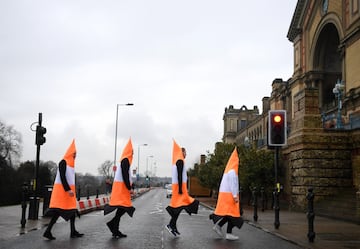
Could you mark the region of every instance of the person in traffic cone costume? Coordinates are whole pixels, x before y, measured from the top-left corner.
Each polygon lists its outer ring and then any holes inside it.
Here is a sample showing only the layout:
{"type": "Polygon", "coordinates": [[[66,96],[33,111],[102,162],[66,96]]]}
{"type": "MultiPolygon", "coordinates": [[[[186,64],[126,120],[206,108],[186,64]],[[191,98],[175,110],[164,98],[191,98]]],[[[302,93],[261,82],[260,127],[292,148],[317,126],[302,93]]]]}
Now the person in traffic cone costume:
{"type": "Polygon", "coordinates": [[[185,148],[181,148],[174,140],[173,143],[172,166],[172,195],[171,200],[169,205],[166,209],[171,217],[170,221],[166,228],[172,235],[176,236],[180,235],[176,225],[178,217],[183,209],[190,215],[193,213],[197,214],[198,211],[199,201],[189,196],[187,189],[187,180],[186,169],[184,160],[186,156],[186,152],[185,148]]]}
{"type": "Polygon", "coordinates": [[[221,181],[217,203],[215,210],[213,214],[211,214],[209,218],[213,220],[214,224],[213,230],[222,237],[224,237],[221,227],[228,222],[227,231],[225,238],[229,240],[235,240],[239,238],[232,234],[233,227],[241,228],[243,224],[243,220],[240,216],[239,189],[238,173],[239,159],[236,147],[232,153],[229,159],[227,164],[221,181]]]}
{"type": "Polygon", "coordinates": [[[133,156],[133,149],[131,139],[129,139],[127,144],[124,149],[122,155],[120,159],[120,167],[117,167],[114,180],[109,204],[104,207],[104,216],[110,213],[116,209],[116,213],[113,219],[106,223],[111,232],[113,237],[118,238],[127,237],[127,235],[120,232],[119,229],[119,225],[121,216],[126,213],[132,218],[135,209],[132,205],[131,198],[132,188],[132,184],[130,174],[130,167],[132,162],[133,156]]]}
{"type": "Polygon", "coordinates": [[[67,222],[70,218],[70,225],[71,231],[70,238],[82,237],[84,235],[75,230],[75,217],[77,213],[77,206],[75,184],[75,168],[74,170],[76,154],[75,140],[73,140],[66,152],[63,158],[59,163],[57,172],[52,192],[49,207],[45,214],[52,217],[48,226],[43,236],[53,241],[55,238],[51,233],[51,229],[61,215],[67,222]]]}

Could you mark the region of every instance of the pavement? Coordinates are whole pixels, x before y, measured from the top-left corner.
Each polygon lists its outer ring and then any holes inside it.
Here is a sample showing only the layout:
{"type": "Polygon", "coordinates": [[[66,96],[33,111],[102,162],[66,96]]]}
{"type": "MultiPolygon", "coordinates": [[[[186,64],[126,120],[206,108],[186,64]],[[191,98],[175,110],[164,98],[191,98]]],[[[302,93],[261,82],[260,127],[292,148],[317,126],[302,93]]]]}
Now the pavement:
{"type": "MultiPolygon", "coordinates": [[[[299,212],[284,210],[280,210],[279,215],[280,226],[276,229],[274,225],[275,217],[275,210],[264,210],[258,209],[257,214],[257,221],[254,221],[254,211],[252,206],[243,205],[243,218],[245,222],[262,230],[269,233],[291,242],[304,248],[315,249],[360,249],[360,224],[352,223],[347,221],[325,217],[316,216],[316,208],[315,211],[314,228],[315,236],[314,241],[310,242],[308,238],[309,226],[306,212],[299,212]]],[[[212,198],[196,198],[204,205],[213,209],[216,205],[216,200],[212,198]]]]}
{"type": "MultiPolygon", "coordinates": [[[[49,222],[51,218],[43,216],[43,203],[44,202],[40,201],[39,206],[38,219],[29,219],[29,205],[28,203],[25,212],[25,217],[26,221],[23,229],[21,225],[22,213],[22,205],[4,206],[0,207],[0,242],[4,240],[25,234],[32,231],[44,228],[49,222]]],[[[108,203],[110,197],[106,195],[102,195],[97,198],[94,196],[88,198],[90,199],[84,198],[80,199],[77,203],[78,209],[80,214],[84,214],[99,209],[103,209],[104,205],[108,203]]]]}
{"type": "MultiPolygon", "coordinates": [[[[25,215],[26,223],[23,229],[21,225],[22,213],[22,208],[21,204],[17,205],[9,206],[0,206],[0,245],[1,241],[20,236],[29,232],[36,230],[42,229],[49,224],[51,218],[43,216],[43,203],[41,199],[39,206],[38,219],[28,219],[29,213],[29,205],[28,203],[25,211],[25,215]]],[[[77,203],[77,207],[80,214],[85,214],[92,211],[96,210],[103,209],[104,205],[108,203],[110,195],[99,195],[98,197],[94,196],[90,196],[89,198],[82,197],[77,203]]],[[[150,190],[148,189],[142,188],[136,190],[132,198],[135,198],[150,190]]]]}
{"type": "MultiPolygon", "coordinates": [[[[316,216],[316,209],[315,214],[314,226],[315,238],[313,242],[309,242],[307,235],[308,233],[308,222],[306,213],[281,210],[279,217],[280,225],[278,229],[274,228],[275,214],[273,210],[258,211],[258,219],[254,222],[253,215],[254,213],[252,207],[244,205],[243,210],[244,210],[243,217],[246,223],[267,232],[298,245],[303,248],[318,249],[360,249],[360,225],[358,224],[331,218],[316,216]]],[[[10,239],[35,230],[42,229],[49,223],[49,218],[42,216],[42,203],[40,203],[39,212],[39,218],[36,220],[28,220],[28,208],[26,211],[26,221],[25,228],[21,228],[21,218],[22,210],[21,205],[9,206],[0,207],[0,241],[10,239]]],[[[205,206],[213,209],[216,204],[216,200],[209,198],[196,198],[205,206]]]]}

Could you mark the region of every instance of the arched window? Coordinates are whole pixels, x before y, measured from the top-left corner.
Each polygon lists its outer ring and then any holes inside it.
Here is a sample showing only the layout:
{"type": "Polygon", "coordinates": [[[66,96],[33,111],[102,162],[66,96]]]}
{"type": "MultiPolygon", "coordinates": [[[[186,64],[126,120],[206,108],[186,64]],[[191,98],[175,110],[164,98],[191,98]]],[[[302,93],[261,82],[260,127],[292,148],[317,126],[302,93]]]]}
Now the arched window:
{"type": "Polygon", "coordinates": [[[323,79],[320,83],[319,87],[319,91],[321,102],[320,104],[322,108],[327,109],[332,106],[334,99],[333,88],[338,79],[342,80],[342,60],[341,53],[339,49],[339,44],[340,44],[338,32],[334,24],[328,23],[322,29],[316,43],[313,65],[315,70],[322,73],[323,79]]]}

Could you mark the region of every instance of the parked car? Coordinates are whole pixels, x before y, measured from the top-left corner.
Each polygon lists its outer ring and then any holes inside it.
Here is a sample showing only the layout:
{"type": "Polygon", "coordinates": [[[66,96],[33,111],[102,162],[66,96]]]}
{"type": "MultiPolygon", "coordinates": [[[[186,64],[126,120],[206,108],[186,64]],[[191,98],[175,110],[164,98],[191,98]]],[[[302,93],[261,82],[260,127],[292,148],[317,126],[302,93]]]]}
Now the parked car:
{"type": "Polygon", "coordinates": [[[166,184],[165,186],[166,192],[166,196],[167,198],[171,198],[172,194],[172,184],[166,184]]]}

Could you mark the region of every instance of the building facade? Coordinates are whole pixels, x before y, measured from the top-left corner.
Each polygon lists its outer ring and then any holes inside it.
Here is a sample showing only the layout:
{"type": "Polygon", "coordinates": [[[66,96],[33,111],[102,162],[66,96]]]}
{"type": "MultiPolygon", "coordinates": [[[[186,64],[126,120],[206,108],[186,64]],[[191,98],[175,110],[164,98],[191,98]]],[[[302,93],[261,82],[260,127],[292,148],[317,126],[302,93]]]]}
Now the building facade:
{"type": "Polygon", "coordinates": [[[287,81],[275,79],[272,84],[271,96],[263,99],[263,113],[251,116],[245,127],[241,125],[230,137],[228,115],[236,113],[236,109],[225,109],[224,120],[224,142],[234,142],[241,144],[248,140],[259,148],[266,148],[267,113],[269,109],[283,109],[287,111],[288,133],[287,145],[281,149],[283,161],[281,166],[283,174],[284,195],[292,208],[304,208],[306,204],[306,195],[309,187],[313,187],[316,195],[315,201],[319,212],[334,216],[340,216],[360,222],[360,42],[360,0],[298,0],[290,25],[287,37],[294,47],[293,74],[287,81]],[[347,203],[347,207],[339,207],[343,202],[347,203]]]}

